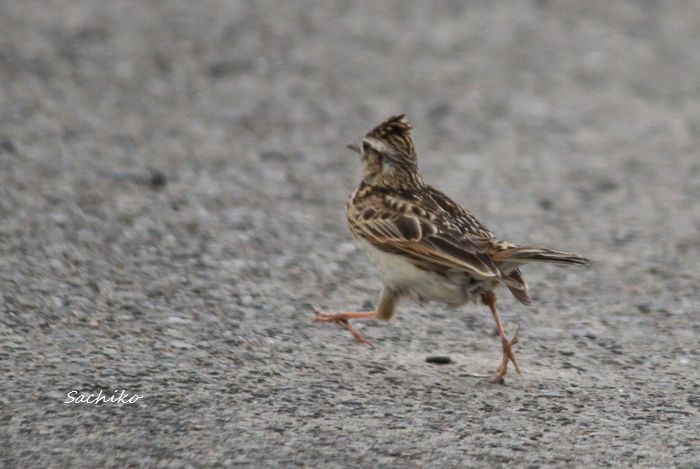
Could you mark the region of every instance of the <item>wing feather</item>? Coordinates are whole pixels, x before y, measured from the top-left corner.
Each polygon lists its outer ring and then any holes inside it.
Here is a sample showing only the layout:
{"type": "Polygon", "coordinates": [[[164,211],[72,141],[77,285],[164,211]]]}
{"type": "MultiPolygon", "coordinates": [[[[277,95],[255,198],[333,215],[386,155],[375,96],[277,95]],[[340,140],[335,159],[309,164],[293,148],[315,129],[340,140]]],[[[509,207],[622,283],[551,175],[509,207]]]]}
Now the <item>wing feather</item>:
{"type": "Polygon", "coordinates": [[[377,203],[382,200],[378,198],[373,200],[371,206],[349,214],[351,229],[356,236],[367,240],[377,248],[387,251],[403,254],[411,258],[438,265],[446,268],[464,271],[483,279],[501,279],[502,273],[485,250],[480,247],[480,243],[465,237],[463,233],[447,220],[442,220],[434,213],[412,209],[412,204],[404,200],[402,204],[390,203],[377,203]]]}

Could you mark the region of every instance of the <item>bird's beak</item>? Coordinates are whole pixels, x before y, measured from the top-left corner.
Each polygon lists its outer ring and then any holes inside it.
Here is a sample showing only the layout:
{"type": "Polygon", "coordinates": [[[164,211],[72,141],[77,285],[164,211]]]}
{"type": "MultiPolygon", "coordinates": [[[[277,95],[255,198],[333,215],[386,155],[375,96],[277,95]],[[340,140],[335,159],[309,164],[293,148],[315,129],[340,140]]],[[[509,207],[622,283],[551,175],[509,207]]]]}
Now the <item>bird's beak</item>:
{"type": "Polygon", "coordinates": [[[347,147],[347,148],[357,153],[361,153],[361,151],[359,145],[352,143],[345,146],[347,147]]]}

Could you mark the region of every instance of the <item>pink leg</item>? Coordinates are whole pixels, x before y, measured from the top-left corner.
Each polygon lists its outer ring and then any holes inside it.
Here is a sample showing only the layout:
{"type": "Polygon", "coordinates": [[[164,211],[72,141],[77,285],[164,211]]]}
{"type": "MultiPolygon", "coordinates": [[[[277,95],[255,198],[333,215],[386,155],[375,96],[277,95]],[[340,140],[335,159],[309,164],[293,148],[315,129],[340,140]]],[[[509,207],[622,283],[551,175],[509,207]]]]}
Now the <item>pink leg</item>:
{"type": "Polygon", "coordinates": [[[362,312],[343,312],[333,313],[322,311],[314,307],[313,308],[317,315],[313,318],[313,322],[334,323],[342,324],[353,336],[356,340],[369,346],[373,347],[372,343],[366,339],[353,328],[348,319],[372,319],[376,318],[376,314],[374,311],[362,312]]]}
{"type": "Polygon", "coordinates": [[[482,300],[490,309],[496,323],[497,330],[502,341],[503,353],[502,361],[495,374],[492,376],[491,381],[498,383],[502,382],[503,378],[507,374],[509,362],[512,362],[519,375],[521,373],[514,354],[512,350],[513,346],[518,343],[518,329],[513,339],[509,340],[506,335],[496,308],[496,298],[494,292],[487,292],[482,295],[482,300]]]}

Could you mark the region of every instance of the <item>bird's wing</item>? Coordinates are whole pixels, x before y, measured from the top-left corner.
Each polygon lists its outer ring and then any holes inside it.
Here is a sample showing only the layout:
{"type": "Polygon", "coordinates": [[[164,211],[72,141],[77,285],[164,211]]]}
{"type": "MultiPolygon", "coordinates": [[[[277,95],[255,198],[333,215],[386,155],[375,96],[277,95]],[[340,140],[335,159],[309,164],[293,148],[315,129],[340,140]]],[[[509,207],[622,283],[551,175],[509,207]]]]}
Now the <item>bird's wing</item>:
{"type": "Polygon", "coordinates": [[[423,265],[427,263],[449,269],[464,271],[478,278],[485,279],[503,280],[502,273],[488,253],[490,240],[468,235],[446,212],[424,207],[420,200],[385,194],[372,194],[359,203],[351,204],[348,211],[348,219],[354,235],[369,242],[376,247],[382,250],[402,255],[423,265]]]}
{"type": "Polygon", "coordinates": [[[462,236],[467,237],[485,240],[494,238],[493,234],[473,215],[466,209],[454,201],[445,194],[429,185],[426,185],[420,201],[423,206],[428,209],[439,213],[443,213],[444,218],[458,230],[462,233],[462,236]]]}

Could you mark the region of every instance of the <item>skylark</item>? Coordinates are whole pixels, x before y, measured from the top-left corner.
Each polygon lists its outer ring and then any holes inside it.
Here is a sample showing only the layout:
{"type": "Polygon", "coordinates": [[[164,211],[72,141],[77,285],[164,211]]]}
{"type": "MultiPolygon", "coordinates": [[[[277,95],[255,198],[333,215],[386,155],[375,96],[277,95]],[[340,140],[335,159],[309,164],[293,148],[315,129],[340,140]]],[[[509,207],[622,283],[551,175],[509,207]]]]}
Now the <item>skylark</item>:
{"type": "Polygon", "coordinates": [[[425,183],[418,169],[416,153],[411,136],[412,127],[404,114],[390,118],[369,132],[359,145],[347,145],[362,156],[363,178],[359,186],[351,195],[347,204],[347,217],[352,235],[381,274],[383,286],[374,311],[329,313],[317,310],[314,321],[343,324],[357,340],[371,346],[350,324],[349,319],[391,319],[400,298],[410,297],[420,301],[433,301],[455,306],[480,300],[489,307],[502,342],[503,358],[491,381],[502,382],[511,361],[519,374],[521,373],[512,348],[518,342],[517,333],[512,340],[507,337],[497,311],[495,291],[503,283],[522,304],[531,304],[527,285],[518,267],[531,262],[585,265],[589,260],[574,253],[537,247],[523,246],[499,240],[467,210],[436,189],[425,183]]]}

